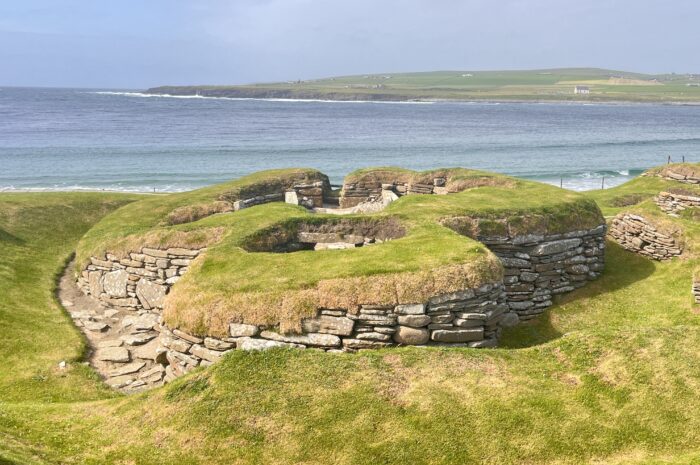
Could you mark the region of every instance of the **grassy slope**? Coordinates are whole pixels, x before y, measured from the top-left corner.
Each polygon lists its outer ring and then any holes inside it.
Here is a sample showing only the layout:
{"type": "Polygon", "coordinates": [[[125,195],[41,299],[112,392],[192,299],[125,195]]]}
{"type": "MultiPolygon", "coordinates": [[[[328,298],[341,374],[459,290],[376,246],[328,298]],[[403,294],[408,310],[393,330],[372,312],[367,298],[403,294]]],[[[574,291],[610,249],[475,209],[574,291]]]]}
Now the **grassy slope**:
{"type": "Polygon", "coordinates": [[[700,87],[687,87],[689,83],[699,83],[686,75],[653,75],[592,68],[571,68],[565,69],[506,71],[447,71],[346,76],[289,83],[268,83],[238,86],[171,86],[149,89],[149,92],[201,95],[306,98],[323,98],[343,100],[364,99],[394,100],[411,99],[500,100],[552,100],[556,101],[579,100],[609,101],[694,102],[700,101],[700,87]],[[592,89],[589,96],[573,95],[573,87],[577,84],[587,85],[592,89]],[[618,77],[623,76],[628,81],[610,80],[611,76],[618,77]],[[655,79],[661,84],[654,84],[651,79],[655,79]]]}
{"type": "MultiPolygon", "coordinates": [[[[32,311],[32,325],[41,318],[58,323],[47,329],[58,343],[48,343],[32,331],[2,350],[3,384],[0,393],[0,455],[19,463],[153,464],[186,463],[555,463],[697,463],[700,419],[696,413],[700,408],[700,326],[688,293],[691,265],[687,260],[656,264],[610,245],[607,270],[600,280],[566,297],[534,324],[521,326],[506,334],[501,350],[482,350],[410,348],[333,356],[313,351],[275,351],[263,353],[232,353],[211,369],[195,372],[164,388],[138,396],[113,398],[80,366],[73,364],[64,376],[51,369],[58,360],[73,357],[81,351],[78,335],[51,299],[52,281],[35,279],[42,273],[53,273],[81,235],[78,227],[67,234],[56,229],[56,222],[87,226],[104,208],[98,194],[77,208],[59,208],[63,194],[29,196],[12,219],[0,215],[0,260],[5,266],[0,277],[2,326],[19,335],[27,328],[22,314],[32,311]],[[51,252],[28,269],[20,256],[36,257],[51,252]],[[4,246],[9,241],[24,241],[19,245],[4,246]]],[[[625,187],[592,194],[603,202],[632,189],[625,187]]],[[[2,195],[0,211],[5,212],[8,195],[2,195]]]]}

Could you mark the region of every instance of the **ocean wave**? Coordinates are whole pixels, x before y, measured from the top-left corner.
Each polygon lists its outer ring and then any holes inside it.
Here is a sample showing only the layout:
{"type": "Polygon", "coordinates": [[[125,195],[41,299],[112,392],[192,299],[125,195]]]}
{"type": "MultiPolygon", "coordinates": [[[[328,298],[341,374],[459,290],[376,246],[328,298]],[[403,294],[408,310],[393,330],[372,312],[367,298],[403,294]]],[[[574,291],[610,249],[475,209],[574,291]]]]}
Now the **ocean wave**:
{"type": "Polygon", "coordinates": [[[573,171],[560,171],[514,174],[516,176],[526,177],[532,179],[558,179],[562,178],[567,179],[599,179],[603,177],[622,177],[629,178],[638,176],[646,170],[633,167],[628,169],[610,170],[595,170],[573,171]]]}
{"type": "Polygon", "coordinates": [[[237,101],[259,101],[274,102],[297,103],[340,103],[361,104],[365,103],[386,104],[407,104],[430,105],[437,102],[431,101],[416,101],[412,100],[398,101],[370,100],[341,100],[319,99],[270,98],[232,97],[224,97],[197,95],[185,95],[157,94],[138,92],[100,91],[87,92],[87,93],[101,95],[109,95],[144,98],[161,98],[184,99],[220,100],[237,101]]]}
{"type": "Polygon", "coordinates": [[[99,186],[69,185],[63,185],[43,186],[39,187],[35,186],[30,187],[22,186],[6,185],[8,186],[0,186],[0,192],[95,192],[139,193],[171,193],[184,192],[192,190],[203,186],[168,186],[156,187],[154,191],[154,186],[117,186],[113,185],[99,186]]]}

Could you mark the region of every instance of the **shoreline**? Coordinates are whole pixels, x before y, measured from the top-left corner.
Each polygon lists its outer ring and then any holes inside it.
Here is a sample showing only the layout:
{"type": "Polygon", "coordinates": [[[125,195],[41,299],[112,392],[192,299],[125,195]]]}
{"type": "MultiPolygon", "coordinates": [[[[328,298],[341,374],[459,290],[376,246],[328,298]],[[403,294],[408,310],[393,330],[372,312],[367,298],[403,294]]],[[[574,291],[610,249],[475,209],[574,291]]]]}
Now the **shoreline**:
{"type": "MultiPolygon", "coordinates": [[[[185,93],[164,93],[154,92],[149,89],[139,91],[122,91],[96,90],[87,92],[102,95],[116,95],[145,98],[169,98],[215,100],[287,102],[292,103],[371,103],[394,104],[434,104],[438,103],[461,104],[536,104],[575,105],[646,106],[700,106],[700,100],[675,101],[667,100],[620,100],[616,99],[606,100],[574,99],[545,99],[491,98],[477,99],[471,98],[467,99],[447,98],[407,98],[399,99],[381,98],[367,99],[357,98],[307,97],[237,97],[222,95],[205,95],[185,93]]],[[[359,97],[363,94],[347,94],[351,97],[359,97]]]]}
{"type": "MultiPolygon", "coordinates": [[[[4,194],[49,193],[101,193],[122,194],[147,195],[156,196],[182,193],[217,184],[213,183],[181,190],[123,190],[111,189],[89,188],[17,188],[7,189],[0,186],[0,195],[4,194]]],[[[606,177],[606,189],[615,187],[630,181],[638,177],[639,175],[623,177],[627,178],[620,182],[614,182],[615,177],[606,177]]],[[[536,182],[543,184],[559,187],[559,182],[548,182],[532,177],[509,175],[519,179],[536,182]]],[[[567,183],[570,183],[573,178],[563,178],[563,189],[568,191],[577,192],[588,192],[601,189],[596,187],[588,189],[573,189],[567,187],[567,183]]],[[[601,178],[593,178],[597,184],[601,178]]]]}

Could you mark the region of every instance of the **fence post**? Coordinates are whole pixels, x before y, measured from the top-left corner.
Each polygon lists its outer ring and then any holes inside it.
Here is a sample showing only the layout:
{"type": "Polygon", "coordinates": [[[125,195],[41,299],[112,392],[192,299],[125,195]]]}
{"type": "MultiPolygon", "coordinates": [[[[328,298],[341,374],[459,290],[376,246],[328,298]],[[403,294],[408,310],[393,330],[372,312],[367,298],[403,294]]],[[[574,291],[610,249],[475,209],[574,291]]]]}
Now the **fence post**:
{"type": "Polygon", "coordinates": [[[601,185],[601,189],[604,189],[605,187],[605,178],[603,175],[601,185]]]}

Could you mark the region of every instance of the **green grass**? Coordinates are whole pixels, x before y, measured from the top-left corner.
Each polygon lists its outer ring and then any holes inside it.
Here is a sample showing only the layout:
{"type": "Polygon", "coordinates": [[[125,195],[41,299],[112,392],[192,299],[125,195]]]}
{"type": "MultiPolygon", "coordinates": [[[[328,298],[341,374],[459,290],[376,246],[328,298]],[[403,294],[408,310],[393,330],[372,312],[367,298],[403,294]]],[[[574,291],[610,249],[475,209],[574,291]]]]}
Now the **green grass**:
{"type": "MultiPolygon", "coordinates": [[[[258,324],[279,325],[288,329],[297,329],[301,319],[320,307],[347,308],[358,302],[380,304],[415,303],[436,294],[492,282],[500,278],[500,264],[482,244],[443,225],[443,221],[466,217],[485,218],[503,234],[508,226],[512,233],[555,233],[595,227],[602,221],[596,204],[578,194],[551,186],[478,171],[453,169],[445,171],[455,183],[486,179],[495,185],[474,188],[448,195],[409,195],[397,200],[381,213],[343,216],[343,221],[395,219],[407,230],[405,236],[379,245],[339,251],[304,251],[292,253],[250,252],[244,247],[253,238],[263,236],[272,229],[288,229],[298,223],[326,223],[338,221],[338,216],[313,214],[303,208],[282,203],[272,203],[227,214],[213,215],[193,222],[169,226],[164,223],[172,209],[216,201],[225,193],[275,179],[281,172],[263,172],[229,183],[181,194],[152,197],[133,203],[106,217],[87,233],[78,247],[78,267],[82,270],[90,256],[103,257],[106,252],[125,257],[127,252],[139,252],[141,246],[162,247],[182,245],[183,234],[200,245],[209,244],[206,255],[194,264],[166,301],[164,316],[168,324],[199,334],[223,335],[232,320],[258,324]],[[357,289],[370,288],[373,300],[362,300],[357,289]],[[203,241],[209,231],[217,231],[215,240],[203,241]],[[508,224],[494,221],[507,218],[508,224]],[[385,291],[380,295],[374,290],[379,288],[385,291]]],[[[403,176],[411,173],[406,170],[385,168],[403,176]]],[[[413,176],[428,176],[432,184],[432,174],[413,172],[413,176]]],[[[369,173],[365,170],[349,175],[353,178],[369,173]]]]}
{"type": "MultiPolygon", "coordinates": [[[[53,298],[53,279],[84,233],[102,215],[135,197],[106,194],[0,194],[0,326],[3,330],[0,357],[0,463],[31,464],[225,464],[238,463],[467,464],[471,463],[528,464],[691,464],[700,462],[700,363],[700,320],[689,294],[692,261],[651,262],[609,243],[606,270],[600,279],[560,300],[540,320],[511,329],[504,336],[501,348],[495,350],[406,348],[338,355],[285,349],[261,353],[230,353],[212,368],[196,371],[163,388],[126,398],[104,388],[91,370],[78,362],[84,343],[53,298]],[[55,368],[59,360],[71,361],[63,373],[55,368]]],[[[617,213],[605,200],[637,190],[629,185],[592,194],[609,214],[617,213]]],[[[639,179],[638,190],[652,192],[655,180],[639,179]]]]}
{"type": "Polygon", "coordinates": [[[521,100],[572,101],[691,102],[700,101],[700,87],[695,87],[699,80],[690,75],[663,74],[656,75],[592,68],[564,68],[566,69],[480,71],[458,70],[411,73],[390,73],[335,77],[292,82],[267,83],[232,86],[221,85],[199,86],[166,86],[149,89],[148,92],[171,94],[242,97],[310,98],[344,100],[442,100],[521,100]],[[573,91],[576,84],[588,85],[591,91],[590,95],[575,95],[573,91]]]}

